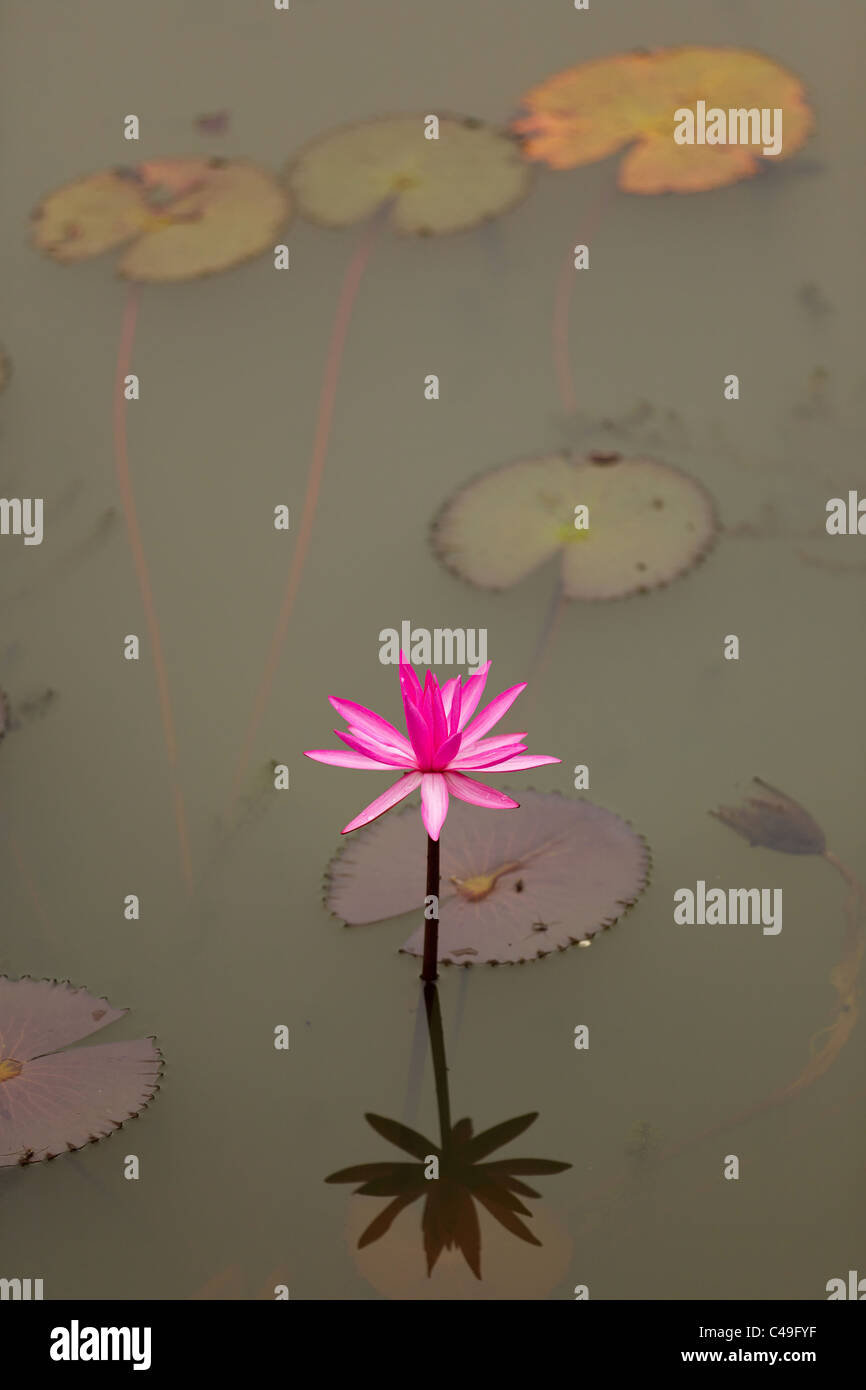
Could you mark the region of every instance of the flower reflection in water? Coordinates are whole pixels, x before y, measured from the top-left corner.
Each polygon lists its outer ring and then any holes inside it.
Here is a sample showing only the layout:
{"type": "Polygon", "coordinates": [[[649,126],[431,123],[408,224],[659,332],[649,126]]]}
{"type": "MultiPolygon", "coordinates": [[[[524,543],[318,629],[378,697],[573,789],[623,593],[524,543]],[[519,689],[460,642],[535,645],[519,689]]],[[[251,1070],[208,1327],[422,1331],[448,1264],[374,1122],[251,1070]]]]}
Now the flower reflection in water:
{"type": "MultiPolygon", "coordinates": [[[[525,1201],[542,1197],[524,1178],[559,1174],[572,1165],[549,1159],[515,1157],[490,1160],[489,1156],[524,1132],[538,1116],[532,1112],[502,1122],[478,1134],[467,1117],[452,1124],[442,1021],[436,986],[424,986],[424,1000],[433,1061],[440,1134],[438,1143],[394,1120],[372,1114],[365,1116],[376,1132],[410,1156],[412,1161],[393,1160],[354,1165],[329,1175],[328,1183],[356,1183],[356,1195],[391,1199],[356,1239],[359,1253],[387,1236],[400,1213],[417,1201],[424,1200],[420,1234],[407,1243],[409,1228],[404,1222],[380,1260],[367,1261],[359,1255],[359,1263],[377,1287],[395,1297],[508,1297],[504,1289],[517,1273],[536,1287],[543,1281],[545,1293],[564,1274],[570,1252],[570,1243],[545,1209],[535,1231],[526,1223],[535,1216],[525,1201]],[[527,1254],[519,1272],[505,1268],[514,1262],[500,1255],[503,1230],[525,1245],[541,1249],[551,1236],[547,1257],[538,1262],[527,1254]],[[482,1240],[495,1248],[494,1273],[486,1291],[472,1285],[467,1269],[482,1282],[482,1240]],[[437,1269],[436,1287],[419,1278],[425,1268],[428,1282],[437,1269]],[[483,1212],[494,1219],[482,1227],[483,1212]]],[[[349,1226],[354,1228],[358,1214],[354,1203],[349,1226]]],[[[518,1296],[534,1296],[524,1289],[518,1296]]]]}

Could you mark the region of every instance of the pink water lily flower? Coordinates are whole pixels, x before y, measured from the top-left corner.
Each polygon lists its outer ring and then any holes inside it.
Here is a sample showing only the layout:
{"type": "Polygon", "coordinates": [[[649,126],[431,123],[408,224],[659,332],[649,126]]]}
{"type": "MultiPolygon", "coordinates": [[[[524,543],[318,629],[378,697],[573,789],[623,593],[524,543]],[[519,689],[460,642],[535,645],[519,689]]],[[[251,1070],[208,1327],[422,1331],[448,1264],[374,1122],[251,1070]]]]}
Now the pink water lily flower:
{"type": "Polygon", "coordinates": [[[437,841],[448,811],[449,796],[493,810],[517,809],[518,801],[466,775],[467,771],[510,772],[562,761],[547,755],[525,755],[524,733],[485,737],[526,687],[526,682],[507,689],[475,715],[486,684],[490,663],[465,680],[455,676],[440,687],[437,677],[427,670],[424,687],[401,651],[399,669],[408,738],[377,714],[353,702],[330,697],[330,703],[348,723],[347,732],[334,731],[350,750],[308,750],[305,756],[336,766],[367,770],[403,770],[401,778],[342,829],[343,835],[373,821],[421,787],[423,822],[430,838],[437,841]]]}

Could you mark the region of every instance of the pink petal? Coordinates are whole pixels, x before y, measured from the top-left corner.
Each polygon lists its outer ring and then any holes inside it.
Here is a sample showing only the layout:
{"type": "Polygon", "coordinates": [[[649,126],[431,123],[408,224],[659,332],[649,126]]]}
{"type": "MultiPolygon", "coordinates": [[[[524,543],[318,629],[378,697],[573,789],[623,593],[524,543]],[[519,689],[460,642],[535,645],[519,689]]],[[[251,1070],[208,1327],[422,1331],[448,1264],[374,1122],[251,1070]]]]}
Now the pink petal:
{"type": "Polygon", "coordinates": [[[342,830],[341,834],[346,834],[376,819],[411,794],[421,783],[421,773],[413,772],[404,775],[379,797],[372,802],[342,830]]]}
{"type": "Polygon", "coordinates": [[[461,800],[490,809],[519,809],[519,803],[501,792],[467,777],[460,773],[447,772],[443,774],[449,791],[461,800]]]}
{"type": "Polygon", "coordinates": [[[501,734],[486,738],[477,739],[464,735],[465,741],[478,751],[483,752],[495,750],[513,742],[523,742],[528,736],[527,731],[514,731],[508,734],[501,734]]]}
{"type": "Polygon", "coordinates": [[[362,754],[391,767],[414,767],[414,760],[411,750],[406,754],[392,750],[378,742],[358,733],[351,733],[334,729],[335,735],[349,747],[362,754]]]}
{"type": "Polygon", "coordinates": [[[375,745],[378,750],[380,756],[392,755],[398,758],[403,762],[414,764],[414,754],[409,741],[405,740],[403,744],[397,745],[379,739],[375,739],[358,726],[350,724],[345,731],[355,737],[375,745]]]}
{"type": "Polygon", "coordinates": [[[479,673],[467,679],[463,684],[461,709],[459,727],[462,730],[475,711],[485,688],[491,662],[488,661],[479,673]]]}
{"type": "Polygon", "coordinates": [[[452,699],[450,710],[446,705],[446,710],[450,732],[454,733],[459,731],[462,708],[462,688],[458,679],[457,686],[452,699]]]}
{"type": "Polygon", "coordinates": [[[421,707],[407,702],[405,709],[408,734],[419,766],[429,768],[431,764],[433,751],[431,730],[423,711],[421,707]]]}
{"type": "Polygon", "coordinates": [[[562,762],[559,758],[543,755],[528,755],[526,756],[514,756],[498,763],[483,765],[485,773],[523,770],[547,764],[553,764],[562,762]]]}
{"type": "Polygon", "coordinates": [[[380,762],[359,753],[340,750],[306,750],[303,755],[320,762],[342,767],[363,770],[393,770],[393,764],[380,762]]]}
{"type": "Polygon", "coordinates": [[[425,691],[422,701],[418,708],[427,730],[427,736],[429,739],[430,758],[432,759],[432,753],[436,745],[433,734],[433,721],[431,697],[429,691],[425,691]]]}
{"type": "Polygon", "coordinates": [[[442,699],[445,712],[450,721],[455,693],[460,689],[461,682],[459,677],[454,677],[447,680],[441,688],[442,699]]]}
{"type": "Polygon", "coordinates": [[[353,702],[329,697],[331,704],[352,729],[356,729],[390,747],[409,753],[411,749],[407,739],[392,725],[374,712],[353,702]]]}
{"type": "Polygon", "coordinates": [[[411,665],[406,659],[401,649],[399,663],[399,669],[401,692],[405,706],[408,701],[414,704],[419,703],[422,695],[422,689],[416,673],[411,665]]]}
{"type": "Polygon", "coordinates": [[[434,761],[437,769],[443,769],[452,763],[458,752],[462,742],[462,734],[457,732],[443,742],[435,752],[434,761]]]}
{"type": "Polygon", "coordinates": [[[427,773],[422,776],[422,819],[429,836],[435,841],[439,839],[440,832],[448,811],[449,797],[445,776],[438,773],[427,773]]]}
{"type": "Polygon", "coordinates": [[[484,755],[488,753],[500,753],[503,749],[511,747],[518,752],[516,745],[523,743],[527,736],[525,731],[499,735],[491,738],[475,740],[470,739],[464,730],[462,737],[463,756],[484,755]]]}
{"type": "Polygon", "coordinates": [[[466,729],[466,742],[473,741],[477,739],[500,720],[525,688],[527,683],[525,682],[507,689],[492,701],[485,708],[466,729]]]}
{"type": "Polygon", "coordinates": [[[513,758],[526,752],[526,744],[518,743],[507,743],[504,747],[494,750],[489,750],[485,753],[479,753],[471,748],[451,760],[449,764],[449,769],[464,771],[478,770],[499,764],[507,759],[513,758]]]}
{"type": "Polygon", "coordinates": [[[430,688],[431,733],[433,749],[437,750],[448,738],[449,730],[440,689],[434,675],[430,688]]]}

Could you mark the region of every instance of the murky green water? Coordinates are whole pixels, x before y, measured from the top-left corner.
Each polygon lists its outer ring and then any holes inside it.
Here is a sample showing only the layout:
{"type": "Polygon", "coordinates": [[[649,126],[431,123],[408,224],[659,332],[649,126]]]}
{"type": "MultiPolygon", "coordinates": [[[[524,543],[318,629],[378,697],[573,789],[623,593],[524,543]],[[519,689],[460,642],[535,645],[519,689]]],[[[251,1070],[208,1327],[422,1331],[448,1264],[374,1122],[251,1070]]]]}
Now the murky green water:
{"type": "Polygon", "coordinates": [[[279,1281],[297,1298],[570,1297],[579,1283],[595,1298],[823,1298],[826,1280],[863,1265],[865,1132],[862,1021],[828,1072],[794,1100],[663,1157],[794,1080],[831,1013],[845,924],[843,883],[824,862],[751,849],[705,814],[760,775],[805,803],[856,873],[864,855],[863,540],[822,535],[826,499],[866,485],[862,457],[862,6],[684,0],[573,10],[567,2],[298,0],[278,16],[262,0],[22,5],[5,16],[1,47],[5,171],[2,213],[8,275],[0,333],[16,372],[0,403],[3,493],[45,497],[46,539],[37,549],[3,537],[2,683],[21,724],[2,745],[3,972],[67,978],[132,1009],[116,1035],[157,1034],[167,1064],[156,1103],[112,1140],[50,1164],[2,1174],[2,1275],[43,1277],[46,1297],[269,1297],[279,1281]],[[384,782],[305,761],[301,750],[331,742],[330,692],[397,716],[396,673],[378,662],[379,630],[400,625],[486,627],[496,689],[525,678],[554,583],[552,569],[501,595],[472,590],[437,566],[426,543],[429,518],[457,485],[488,466],[598,436],[643,400],[656,411],[623,441],[687,467],[713,491],[725,526],[757,525],[759,536],[724,533],[709,561],[671,588],[626,603],[568,608],[531,701],[531,746],[564,759],[526,778],[537,789],[570,791],[573,764],[591,766],[590,797],[632,821],[653,848],[653,883],[633,911],[593,945],[524,968],[444,972],[440,987],[452,1114],[483,1128],[531,1110],[541,1115],[513,1151],[571,1162],[569,1173],[538,1179],[538,1251],[483,1223],[481,1285],[450,1254],[425,1282],[417,1205],[358,1261],[352,1245],[381,1205],[322,1182],[335,1169],[397,1156],[363,1121],[369,1110],[436,1135],[436,1106],[428,1058],[418,1091],[418,963],[398,954],[408,920],[344,931],[321,904],[323,874],[344,824],[384,782]],[[343,273],[363,235],[291,223],[289,275],[261,260],[209,281],[143,291],[133,353],[142,399],[127,412],[130,468],[168,672],[195,887],[184,883],[154,670],[114,473],[111,396],[125,294],[107,260],[60,268],[27,248],[27,214],[45,193],[75,176],[127,160],[122,117],[140,115],[139,157],[222,152],[280,167],[303,142],[333,125],[391,111],[456,111],[504,121],[528,86],[566,65],[630,48],[689,42],[759,47],[806,79],[819,127],[803,155],[765,179],[689,199],[614,197],[592,241],[592,269],[573,289],[570,346],[581,424],[562,418],[550,354],[554,285],[586,212],[612,181],[616,161],[539,179],[525,203],[483,232],[434,242],[377,238],[349,327],[316,522],[303,580],[235,813],[226,821],[231,782],[262,676],[298,532],[273,531],[273,506],[285,502],[299,518],[314,441],[317,399],[343,273]],[[674,926],[673,892],[697,881],[784,889],[784,930],[674,926]],[[219,142],[193,128],[196,115],[227,107],[232,128],[219,142]],[[290,766],[290,791],[268,790],[270,760],[290,766]],[[143,636],[142,661],[121,659],[128,633],[143,636]],[[741,400],[722,400],[726,373],[740,375],[741,400]],[[423,377],[441,376],[441,401],[424,401],[423,377]],[[740,661],[721,659],[728,633],[740,635],[740,661]],[[123,919],[128,893],[141,896],[141,921],[123,919]],[[139,1155],[141,1179],[124,1180],[125,1155],[139,1155]],[[590,1026],[590,1050],[573,1049],[576,1025],[590,1026]],[[272,1047],[277,1025],[291,1028],[289,1052],[272,1047]],[[740,1157],[739,1182],[722,1177],[729,1154],[740,1157]]]}

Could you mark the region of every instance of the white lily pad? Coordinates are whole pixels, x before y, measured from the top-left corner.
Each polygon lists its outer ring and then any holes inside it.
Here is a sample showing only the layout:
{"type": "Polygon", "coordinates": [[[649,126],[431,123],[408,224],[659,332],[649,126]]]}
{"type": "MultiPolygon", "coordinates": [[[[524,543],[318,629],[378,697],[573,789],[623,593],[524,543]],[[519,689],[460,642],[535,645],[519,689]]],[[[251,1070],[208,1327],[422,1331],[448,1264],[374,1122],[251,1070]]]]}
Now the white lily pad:
{"type": "Polygon", "coordinates": [[[63,981],[0,978],[0,1167],[40,1162],[108,1136],[145,1107],[156,1093],[163,1060],[152,1037],[65,1050],[69,1045],[117,1021],[127,1012],[63,981]]]}
{"type": "MultiPolygon", "coordinates": [[[[650,862],[645,840],[617,815],[586,800],[522,790],[520,809],[492,817],[483,809],[460,802],[452,805],[441,847],[439,962],[464,965],[528,962],[588,939],[617,920],[636,900],[647,884],[650,862]]],[[[402,949],[411,955],[422,956],[424,929],[420,916],[425,894],[426,841],[415,810],[387,815],[358,832],[329,866],[326,906],[349,926],[378,921],[418,909],[419,925],[402,949]]]]}

